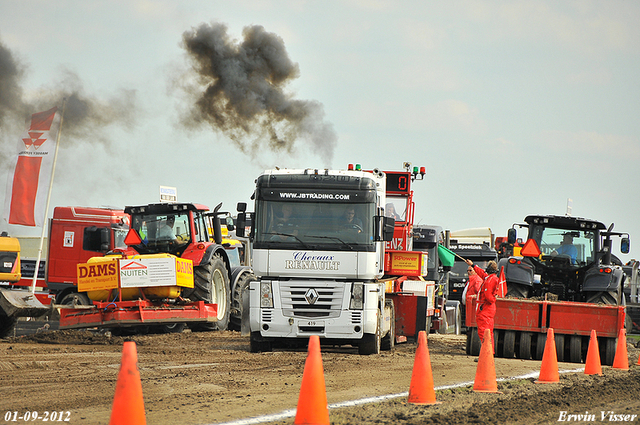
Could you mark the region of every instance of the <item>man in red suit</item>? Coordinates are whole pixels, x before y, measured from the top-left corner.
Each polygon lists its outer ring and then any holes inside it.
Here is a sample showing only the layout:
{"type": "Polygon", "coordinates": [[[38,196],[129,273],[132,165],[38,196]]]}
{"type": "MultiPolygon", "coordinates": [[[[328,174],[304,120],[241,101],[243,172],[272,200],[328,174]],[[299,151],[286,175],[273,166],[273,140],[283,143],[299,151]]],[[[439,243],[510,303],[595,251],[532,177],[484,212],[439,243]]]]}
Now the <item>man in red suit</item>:
{"type": "Polygon", "coordinates": [[[483,279],[478,295],[476,307],[476,321],[478,328],[479,339],[484,342],[485,329],[489,329],[493,337],[494,318],[496,310],[496,297],[499,281],[497,274],[497,265],[495,261],[490,261],[487,265],[486,271],[477,266],[475,266],[471,260],[466,260],[467,264],[474,269],[478,276],[483,279]]]}

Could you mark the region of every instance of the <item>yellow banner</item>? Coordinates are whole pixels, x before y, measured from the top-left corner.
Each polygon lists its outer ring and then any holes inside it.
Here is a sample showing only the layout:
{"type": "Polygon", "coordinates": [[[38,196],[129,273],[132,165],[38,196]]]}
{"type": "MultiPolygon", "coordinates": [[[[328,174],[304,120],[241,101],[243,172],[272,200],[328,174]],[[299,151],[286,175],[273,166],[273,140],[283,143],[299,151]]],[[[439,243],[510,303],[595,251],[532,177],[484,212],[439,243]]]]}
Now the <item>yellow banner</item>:
{"type": "Polygon", "coordinates": [[[176,276],[177,286],[193,288],[194,286],[193,262],[189,259],[176,258],[176,276]]]}
{"type": "Polygon", "coordinates": [[[77,264],[78,290],[80,292],[100,290],[118,289],[118,263],[116,258],[112,259],[112,260],[89,263],[77,264]]]}

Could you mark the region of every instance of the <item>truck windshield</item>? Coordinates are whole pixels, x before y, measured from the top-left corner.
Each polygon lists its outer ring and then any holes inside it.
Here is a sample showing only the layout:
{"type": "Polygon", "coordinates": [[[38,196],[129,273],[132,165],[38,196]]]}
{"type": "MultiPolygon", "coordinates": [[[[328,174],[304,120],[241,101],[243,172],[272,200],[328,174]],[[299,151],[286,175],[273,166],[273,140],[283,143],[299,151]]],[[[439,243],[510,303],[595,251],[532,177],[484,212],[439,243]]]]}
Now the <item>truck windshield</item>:
{"type": "Polygon", "coordinates": [[[373,232],[374,224],[372,219],[375,214],[375,205],[371,203],[328,203],[319,201],[315,202],[267,201],[263,200],[256,203],[255,235],[254,244],[255,249],[298,249],[375,251],[373,232]]]}
{"type": "Polygon", "coordinates": [[[559,259],[566,259],[572,265],[583,265],[593,261],[594,255],[594,231],[572,230],[532,225],[529,232],[530,238],[535,239],[539,246],[543,256],[543,261],[545,256],[557,257],[559,259]]]}

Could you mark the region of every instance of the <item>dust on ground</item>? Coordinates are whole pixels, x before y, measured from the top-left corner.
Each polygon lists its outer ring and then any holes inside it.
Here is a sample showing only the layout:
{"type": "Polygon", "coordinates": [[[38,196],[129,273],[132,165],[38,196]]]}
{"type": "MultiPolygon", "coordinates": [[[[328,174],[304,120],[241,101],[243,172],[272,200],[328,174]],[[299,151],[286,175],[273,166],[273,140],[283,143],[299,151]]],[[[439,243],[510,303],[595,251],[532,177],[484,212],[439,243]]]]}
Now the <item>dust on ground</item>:
{"type": "MultiPolygon", "coordinates": [[[[212,424],[273,414],[296,408],[306,357],[306,350],[280,350],[269,353],[250,353],[248,338],[231,331],[217,332],[141,335],[120,337],[102,331],[44,331],[28,336],[0,340],[0,412],[53,411],[70,411],[70,423],[107,424],[109,420],[124,341],[132,340],[136,342],[147,420],[148,424],[212,424]]],[[[420,406],[408,404],[404,395],[386,401],[330,410],[331,424],[416,424],[431,423],[450,424],[473,423],[499,424],[522,423],[557,423],[561,414],[593,414],[596,422],[608,422],[601,412],[613,411],[617,414],[640,415],[640,366],[636,365],[639,350],[629,338],[628,347],[630,370],[626,371],[603,367],[604,376],[588,376],[580,372],[562,373],[558,384],[535,384],[533,378],[497,382],[500,394],[476,393],[468,386],[436,391],[438,405],[420,406]]],[[[354,348],[322,347],[322,357],[328,404],[377,396],[406,393],[409,388],[415,355],[415,343],[399,344],[393,351],[371,356],[360,356],[354,348]]],[[[429,334],[428,344],[435,388],[474,381],[477,364],[465,352],[465,336],[429,334]]],[[[495,366],[497,378],[519,376],[540,370],[540,361],[495,358],[495,366]]],[[[581,365],[560,362],[560,370],[574,370],[581,365]]],[[[292,424],[293,416],[273,423],[292,424]]]]}

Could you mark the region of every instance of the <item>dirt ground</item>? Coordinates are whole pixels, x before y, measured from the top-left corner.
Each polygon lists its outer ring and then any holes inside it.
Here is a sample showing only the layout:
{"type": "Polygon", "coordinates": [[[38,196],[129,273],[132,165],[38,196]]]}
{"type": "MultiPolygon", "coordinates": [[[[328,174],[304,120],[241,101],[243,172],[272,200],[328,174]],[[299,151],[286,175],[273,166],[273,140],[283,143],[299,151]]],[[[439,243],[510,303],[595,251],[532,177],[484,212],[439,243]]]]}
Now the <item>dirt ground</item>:
{"type": "MultiPolygon", "coordinates": [[[[306,350],[285,350],[257,354],[249,352],[249,340],[236,332],[221,332],[142,335],[125,338],[86,331],[47,331],[28,336],[0,339],[0,423],[17,423],[7,420],[7,412],[18,412],[19,417],[28,411],[68,412],[71,424],[108,424],[121,357],[122,345],[125,340],[135,340],[148,424],[210,424],[230,422],[290,411],[288,415],[270,423],[293,424],[306,356],[306,350]]],[[[560,370],[574,370],[568,373],[561,373],[560,384],[534,384],[534,378],[499,381],[498,388],[503,394],[474,393],[470,385],[437,391],[439,405],[417,406],[406,403],[417,346],[411,343],[399,345],[393,351],[373,356],[358,356],[356,349],[323,347],[322,356],[327,396],[329,404],[385,395],[401,395],[385,401],[330,409],[331,424],[463,424],[558,423],[567,418],[573,422],[609,422],[608,411],[640,423],[640,366],[636,366],[639,350],[630,337],[628,345],[630,372],[603,367],[604,376],[588,376],[575,371],[579,364],[559,363],[560,370]],[[570,415],[586,415],[582,421],[570,415]]],[[[477,364],[465,352],[465,336],[429,334],[428,343],[435,388],[474,381],[477,364]]],[[[501,379],[539,371],[541,362],[495,358],[496,376],[501,379]]]]}

